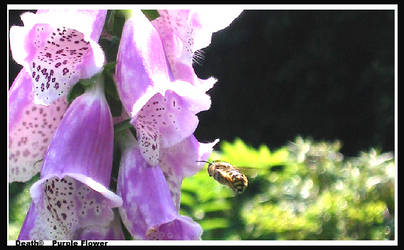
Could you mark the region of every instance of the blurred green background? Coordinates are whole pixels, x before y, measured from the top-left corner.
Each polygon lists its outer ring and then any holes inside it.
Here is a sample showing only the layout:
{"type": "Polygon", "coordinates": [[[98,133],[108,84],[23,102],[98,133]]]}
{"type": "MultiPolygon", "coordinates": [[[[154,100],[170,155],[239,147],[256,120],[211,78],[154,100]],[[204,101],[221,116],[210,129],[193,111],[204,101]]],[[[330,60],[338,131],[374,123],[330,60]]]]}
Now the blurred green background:
{"type": "MultiPolygon", "coordinates": [[[[230,142],[223,141],[220,145],[219,150],[212,153],[210,160],[222,160],[230,162],[235,166],[244,166],[249,178],[249,186],[243,194],[236,195],[228,188],[219,184],[207,174],[207,165],[195,175],[184,179],[182,188],[180,213],[191,217],[201,225],[204,231],[201,239],[245,240],[394,240],[394,177],[396,172],[393,153],[383,153],[373,149],[353,157],[345,157],[339,151],[341,146],[340,142],[319,142],[299,137],[282,147],[270,150],[265,144],[256,149],[246,144],[240,139],[230,142]]],[[[10,185],[10,239],[16,239],[30,204],[29,187],[38,179],[38,175],[28,183],[14,183],[10,185]]]]}
{"type": "Polygon", "coordinates": [[[381,153],[375,150],[360,153],[357,157],[346,158],[339,152],[340,142],[317,142],[299,137],[287,145],[272,151],[265,145],[255,148],[249,146],[237,138],[233,143],[223,142],[219,151],[212,154],[211,160],[220,159],[230,162],[236,166],[247,166],[254,167],[249,179],[249,186],[243,194],[237,196],[229,189],[217,183],[208,176],[206,168],[193,177],[184,179],[181,200],[181,212],[192,217],[201,224],[204,230],[203,239],[254,240],[385,240],[394,238],[394,159],[392,153],[381,153]]]}

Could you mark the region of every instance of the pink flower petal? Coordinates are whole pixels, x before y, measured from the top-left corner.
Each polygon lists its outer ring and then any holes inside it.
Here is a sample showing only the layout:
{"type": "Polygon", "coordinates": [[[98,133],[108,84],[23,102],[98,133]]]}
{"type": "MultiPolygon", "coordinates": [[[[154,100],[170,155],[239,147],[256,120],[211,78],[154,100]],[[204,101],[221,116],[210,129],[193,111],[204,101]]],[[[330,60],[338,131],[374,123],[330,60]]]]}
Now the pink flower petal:
{"type": "MultiPolygon", "coordinates": [[[[95,10],[97,9],[92,10],[72,9],[51,9],[53,10],[45,9],[40,9],[35,13],[40,14],[47,13],[54,16],[55,18],[60,19],[61,16],[66,16],[66,21],[67,19],[69,24],[76,29],[88,34],[91,39],[95,41],[98,41],[101,35],[103,29],[106,16],[108,10],[95,10]],[[76,18],[69,20],[73,16],[76,18]]],[[[52,19],[52,16],[48,17],[52,19]]]]}
{"type": "Polygon", "coordinates": [[[131,122],[136,129],[139,140],[140,151],[149,164],[156,166],[158,162],[160,148],[172,146],[192,134],[197,127],[198,121],[196,113],[209,109],[211,103],[210,98],[206,93],[206,89],[202,87],[196,87],[189,83],[182,81],[170,81],[169,73],[163,48],[158,34],[144,14],[139,11],[133,13],[132,18],[127,21],[124,26],[118,53],[116,69],[116,78],[117,88],[124,107],[131,116],[131,122]]]}
{"type": "Polygon", "coordinates": [[[16,78],[9,92],[9,107],[10,111],[9,116],[9,182],[17,181],[24,182],[30,179],[38,173],[41,165],[38,161],[42,160],[55,131],[59,124],[67,107],[67,103],[65,98],[60,98],[49,106],[38,105],[33,103],[32,82],[28,73],[23,68],[16,78]]]}
{"type": "Polygon", "coordinates": [[[178,218],[170,222],[162,224],[159,227],[150,229],[147,233],[147,239],[150,240],[199,240],[202,234],[202,230],[201,226],[190,218],[186,216],[178,216],[178,218]]]}
{"type": "Polygon", "coordinates": [[[204,10],[159,10],[160,17],[153,20],[152,23],[159,32],[174,79],[183,80],[193,83],[198,81],[192,67],[192,60],[196,51],[210,45],[212,33],[222,29],[227,26],[240,14],[241,10],[233,9],[227,10],[220,9],[215,11],[214,9],[204,10]]]}
{"type": "Polygon", "coordinates": [[[181,240],[199,240],[202,233],[202,228],[190,218],[179,215],[171,197],[164,175],[159,167],[151,167],[142,156],[133,138],[130,136],[125,137],[127,141],[123,150],[120,168],[119,170],[117,192],[122,196],[123,204],[119,209],[123,223],[135,239],[143,239],[151,240],[158,239],[162,240],[166,239],[181,240]]]}
{"type": "Polygon", "coordinates": [[[67,174],[90,186],[95,185],[91,188],[97,190],[99,185],[104,186],[109,186],[113,152],[113,130],[112,117],[102,89],[97,82],[93,87],[77,98],[71,103],[58,127],[46,153],[41,171],[41,179],[56,176],[60,178],[67,174]],[[80,177],[87,176],[88,178],[80,177]]]}
{"type": "Polygon", "coordinates": [[[54,177],[45,180],[41,186],[41,192],[40,199],[33,201],[18,238],[26,240],[38,239],[55,240],[80,239],[91,239],[96,236],[99,240],[115,237],[122,238],[116,228],[110,228],[113,226],[114,214],[111,208],[111,203],[102,195],[83,183],[69,176],[65,176],[62,178],[54,177]]]}
{"type": "Polygon", "coordinates": [[[138,135],[139,145],[142,154],[149,163],[154,166],[158,163],[160,149],[172,146],[192,134],[195,130],[199,121],[195,114],[203,110],[207,110],[210,106],[210,100],[209,96],[199,89],[185,82],[177,81],[170,84],[170,89],[165,92],[165,97],[158,93],[150,99],[137,114],[136,116],[132,118],[132,123],[136,129],[138,135]]]}
{"type": "Polygon", "coordinates": [[[236,7],[222,9],[218,8],[193,10],[190,16],[191,16],[190,20],[191,26],[195,27],[196,30],[194,34],[194,44],[193,51],[201,49],[208,46],[211,42],[212,33],[216,32],[225,28],[231,24],[235,18],[237,18],[243,10],[236,7]]]}
{"type": "Polygon", "coordinates": [[[123,234],[120,219],[118,214],[115,214],[114,219],[109,225],[92,225],[87,227],[83,230],[80,233],[77,238],[77,239],[82,240],[124,240],[125,238],[123,234]]]}
{"type": "Polygon", "coordinates": [[[82,233],[86,231],[90,234],[94,227],[100,227],[98,233],[103,232],[103,228],[108,228],[114,217],[112,208],[122,206],[122,199],[108,189],[111,175],[113,147],[113,127],[111,114],[102,89],[98,83],[84,94],[76,98],[70,105],[57,129],[45,155],[41,171],[41,179],[33,184],[30,191],[37,215],[37,219],[26,218],[27,223],[25,223],[28,232],[21,233],[30,239],[75,239],[83,237],[82,233]]]}
{"type": "Polygon", "coordinates": [[[152,96],[162,91],[159,86],[169,83],[168,69],[160,38],[158,34],[149,21],[140,10],[133,12],[132,16],[124,25],[118,52],[115,76],[118,92],[124,107],[129,115],[134,116],[152,96]]]}
{"type": "Polygon", "coordinates": [[[105,19],[106,11],[76,11],[45,11],[34,14],[30,12],[24,13],[21,17],[24,23],[23,27],[12,26],[10,30],[10,45],[13,57],[18,63],[24,66],[31,76],[33,84],[34,100],[36,104],[41,104],[48,105],[60,97],[67,95],[69,89],[81,78],[88,78],[101,70],[104,62],[104,55],[102,50],[93,38],[98,40],[100,25],[105,19]],[[91,29],[97,26],[97,29],[94,34],[91,29]]]}

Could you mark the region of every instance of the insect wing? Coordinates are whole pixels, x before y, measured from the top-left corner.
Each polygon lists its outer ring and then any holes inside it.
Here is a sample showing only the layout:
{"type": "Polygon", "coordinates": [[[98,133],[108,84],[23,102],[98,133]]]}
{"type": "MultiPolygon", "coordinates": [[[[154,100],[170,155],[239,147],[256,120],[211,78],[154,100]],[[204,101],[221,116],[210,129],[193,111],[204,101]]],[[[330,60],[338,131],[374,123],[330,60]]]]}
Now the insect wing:
{"type": "Polygon", "coordinates": [[[255,178],[258,174],[260,172],[264,170],[260,168],[249,167],[245,166],[243,166],[235,168],[237,169],[243,174],[251,178],[255,178]]]}

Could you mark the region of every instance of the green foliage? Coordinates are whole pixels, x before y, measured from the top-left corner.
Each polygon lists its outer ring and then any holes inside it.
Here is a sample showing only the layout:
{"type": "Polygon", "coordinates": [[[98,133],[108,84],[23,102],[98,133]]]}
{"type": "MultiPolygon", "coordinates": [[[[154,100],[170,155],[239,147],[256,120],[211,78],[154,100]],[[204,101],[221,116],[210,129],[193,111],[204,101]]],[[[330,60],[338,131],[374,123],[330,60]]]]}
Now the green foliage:
{"type": "Polygon", "coordinates": [[[74,99],[81,95],[85,92],[85,87],[79,82],[72,87],[69,92],[67,96],[67,101],[69,105],[73,102],[74,99]]]}
{"type": "Polygon", "coordinates": [[[157,10],[142,10],[142,11],[146,17],[150,20],[153,20],[160,16],[157,10]]]}
{"type": "Polygon", "coordinates": [[[39,173],[27,182],[23,183],[19,182],[14,182],[9,185],[9,198],[10,196],[9,203],[9,222],[8,226],[9,232],[9,240],[15,240],[18,236],[28,210],[31,203],[31,198],[29,190],[33,183],[39,180],[39,173]]]}
{"type": "Polygon", "coordinates": [[[100,38],[99,43],[103,49],[107,62],[115,62],[119,46],[121,34],[123,29],[123,27],[128,15],[127,11],[117,10],[108,10],[105,24],[100,38]]]}
{"type": "Polygon", "coordinates": [[[104,38],[110,39],[114,36],[118,38],[118,42],[119,44],[119,39],[121,35],[125,21],[129,18],[131,14],[129,10],[108,10],[103,32],[104,34],[104,38]],[[106,35],[110,35],[111,36],[106,36],[106,35]]]}
{"type": "Polygon", "coordinates": [[[115,63],[110,63],[106,65],[105,65],[103,70],[104,80],[105,96],[111,111],[112,116],[117,117],[119,117],[122,113],[122,104],[119,97],[113,77],[113,75],[115,71],[115,63]]]}
{"type": "Polygon", "coordinates": [[[191,216],[204,228],[203,239],[221,239],[296,240],[381,240],[394,238],[394,156],[390,153],[382,153],[372,149],[368,152],[363,152],[359,156],[345,159],[339,151],[341,146],[340,142],[315,142],[298,137],[288,145],[272,152],[268,147],[263,145],[256,150],[237,138],[233,143],[222,142],[219,150],[212,153],[210,160],[225,160],[235,165],[253,168],[257,172],[249,177],[249,186],[243,194],[237,195],[208,176],[206,167],[194,176],[187,178],[183,181],[181,200],[181,213],[191,216]]]}

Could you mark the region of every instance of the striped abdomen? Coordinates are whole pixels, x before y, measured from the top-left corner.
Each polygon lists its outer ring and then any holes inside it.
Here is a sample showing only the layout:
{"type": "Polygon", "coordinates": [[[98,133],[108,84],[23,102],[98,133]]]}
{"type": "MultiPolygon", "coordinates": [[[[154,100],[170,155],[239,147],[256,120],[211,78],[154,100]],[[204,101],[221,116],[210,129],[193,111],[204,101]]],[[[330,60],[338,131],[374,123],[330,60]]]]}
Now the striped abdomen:
{"type": "Polygon", "coordinates": [[[211,176],[217,181],[222,184],[227,186],[233,190],[238,193],[240,193],[244,192],[244,191],[248,185],[248,180],[246,176],[238,169],[234,167],[229,163],[221,161],[217,161],[209,165],[208,170],[209,175],[211,176]]]}

